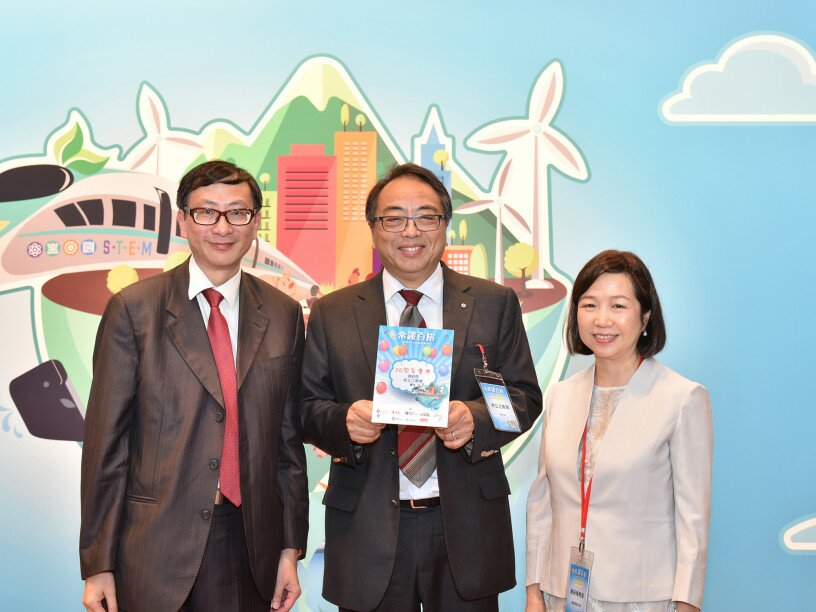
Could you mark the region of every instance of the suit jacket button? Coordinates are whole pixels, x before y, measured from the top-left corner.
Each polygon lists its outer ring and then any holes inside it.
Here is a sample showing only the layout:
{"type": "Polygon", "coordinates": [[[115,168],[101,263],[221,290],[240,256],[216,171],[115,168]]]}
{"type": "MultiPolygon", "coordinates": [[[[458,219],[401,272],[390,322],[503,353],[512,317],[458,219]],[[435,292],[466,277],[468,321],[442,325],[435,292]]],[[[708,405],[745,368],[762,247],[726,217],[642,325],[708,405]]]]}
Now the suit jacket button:
{"type": "Polygon", "coordinates": [[[399,507],[399,503],[398,500],[392,499],[390,502],[394,508],[399,507]]]}
{"type": "Polygon", "coordinates": [[[203,510],[202,509],[201,514],[202,519],[206,520],[210,519],[212,514],[210,510],[203,510]]]}
{"type": "Polygon", "coordinates": [[[222,412],[216,412],[215,414],[215,418],[216,422],[220,422],[224,421],[224,413],[222,412]]]}
{"type": "Polygon", "coordinates": [[[215,470],[218,469],[219,465],[219,461],[217,459],[213,459],[209,461],[209,466],[211,470],[215,470]]]}

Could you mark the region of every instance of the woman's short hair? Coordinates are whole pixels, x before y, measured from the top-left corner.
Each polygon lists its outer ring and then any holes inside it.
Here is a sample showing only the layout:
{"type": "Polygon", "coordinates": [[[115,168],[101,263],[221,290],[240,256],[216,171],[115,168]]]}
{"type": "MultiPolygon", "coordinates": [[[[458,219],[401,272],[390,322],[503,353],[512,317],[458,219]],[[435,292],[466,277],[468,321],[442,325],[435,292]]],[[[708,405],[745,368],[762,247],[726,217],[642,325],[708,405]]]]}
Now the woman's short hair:
{"type": "Polygon", "coordinates": [[[644,359],[654,356],[664,348],[666,340],[665,324],[659,299],[651,274],[645,264],[636,254],[627,251],[605,250],[595,256],[584,265],[575,280],[571,296],[566,326],[566,341],[569,353],[589,355],[593,353],[582,341],[579,334],[577,319],[578,302],[600,276],[606,273],[622,273],[627,275],[632,283],[635,295],[641,307],[641,314],[650,313],[646,328],[647,336],[639,336],[636,348],[638,354],[644,359]]]}

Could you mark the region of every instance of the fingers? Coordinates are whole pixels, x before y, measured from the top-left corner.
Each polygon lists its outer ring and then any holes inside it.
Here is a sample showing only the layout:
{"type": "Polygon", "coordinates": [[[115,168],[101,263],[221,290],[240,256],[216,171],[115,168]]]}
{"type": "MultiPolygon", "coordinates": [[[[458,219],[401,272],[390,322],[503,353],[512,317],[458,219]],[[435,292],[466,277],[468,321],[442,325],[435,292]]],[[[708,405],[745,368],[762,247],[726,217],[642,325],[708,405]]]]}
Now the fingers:
{"type": "Polygon", "coordinates": [[[371,422],[373,403],[369,400],[359,400],[350,406],[346,417],[347,430],[352,441],[362,444],[373,442],[378,439],[385,424],[371,422]]]}
{"type": "Polygon", "coordinates": [[[436,434],[443,442],[446,448],[454,450],[461,448],[468,443],[471,439],[475,430],[475,426],[471,412],[463,402],[459,401],[451,401],[449,407],[448,426],[445,428],[436,428],[436,434]]]}
{"type": "Polygon", "coordinates": [[[283,600],[278,605],[278,607],[275,606],[275,599],[272,603],[272,608],[284,612],[291,610],[297,599],[301,595],[301,590],[298,588],[294,590],[287,589],[283,591],[283,600]]]}
{"type": "Polygon", "coordinates": [[[104,572],[90,577],[86,579],[82,600],[83,606],[90,612],[118,612],[115,584],[114,578],[112,572],[104,572]]]}

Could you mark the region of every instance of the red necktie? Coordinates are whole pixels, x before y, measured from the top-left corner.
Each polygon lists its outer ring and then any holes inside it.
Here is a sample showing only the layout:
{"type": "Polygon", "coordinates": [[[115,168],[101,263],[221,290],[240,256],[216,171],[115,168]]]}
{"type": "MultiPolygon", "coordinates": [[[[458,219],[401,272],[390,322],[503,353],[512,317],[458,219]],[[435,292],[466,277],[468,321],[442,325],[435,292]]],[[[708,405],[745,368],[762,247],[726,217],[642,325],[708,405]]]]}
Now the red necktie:
{"type": "Polygon", "coordinates": [[[241,501],[238,436],[238,408],[236,371],[229,331],[227,322],[219,306],[224,297],[211,287],[202,291],[211,308],[207,329],[217,368],[226,410],[225,428],[220,467],[220,491],[235,505],[240,507],[241,501]]]}
{"type": "MultiPolygon", "coordinates": [[[[421,487],[435,470],[435,433],[432,428],[420,426],[400,426],[398,436],[398,460],[400,469],[407,478],[417,487],[421,487]]],[[[399,325],[403,327],[414,327],[425,328],[426,324],[418,309],[417,305],[423,294],[419,292],[405,289],[399,292],[406,302],[406,306],[401,314],[399,325]]]]}

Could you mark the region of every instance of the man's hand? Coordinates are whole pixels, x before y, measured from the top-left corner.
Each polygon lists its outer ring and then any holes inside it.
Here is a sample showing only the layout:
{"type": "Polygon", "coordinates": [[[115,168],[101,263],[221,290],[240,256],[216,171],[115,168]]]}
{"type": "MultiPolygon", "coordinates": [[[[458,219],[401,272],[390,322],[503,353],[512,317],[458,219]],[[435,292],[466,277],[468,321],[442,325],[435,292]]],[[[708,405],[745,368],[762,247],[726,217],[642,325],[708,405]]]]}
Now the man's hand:
{"type": "Polygon", "coordinates": [[[297,563],[299,552],[293,548],[288,548],[281,551],[274,594],[272,599],[271,606],[272,610],[280,610],[286,612],[290,610],[301,593],[297,572],[297,563]]]}
{"type": "Polygon", "coordinates": [[[361,444],[372,443],[378,439],[385,424],[371,422],[373,402],[370,400],[358,400],[351,405],[346,416],[346,423],[348,432],[352,441],[361,444]]]}
{"type": "Polygon", "coordinates": [[[468,408],[463,402],[454,400],[449,402],[448,428],[436,428],[436,434],[443,442],[446,448],[454,450],[461,448],[471,440],[475,427],[472,414],[468,408]]]}
{"type": "Polygon", "coordinates": [[[85,581],[85,585],[82,600],[83,605],[88,612],[104,612],[105,609],[101,602],[106,601],[108,612],[118,612],[118,607],[116,598],[114,577],[112,572],[104,572],[88,577],[85,581]]]}
{"type": "Polygon", "coordinates": [[[543,594],[538,583],[526,586],[526,601],[525,612],[546,612],[546,606],[544,601],[543,594]]]}
{"type": "Polygon", "coordinates": [[[699,609],[688,603],[684,602],[679,602],[678,600],[675,604],[677,612],[699,612],[699,609]]]}

